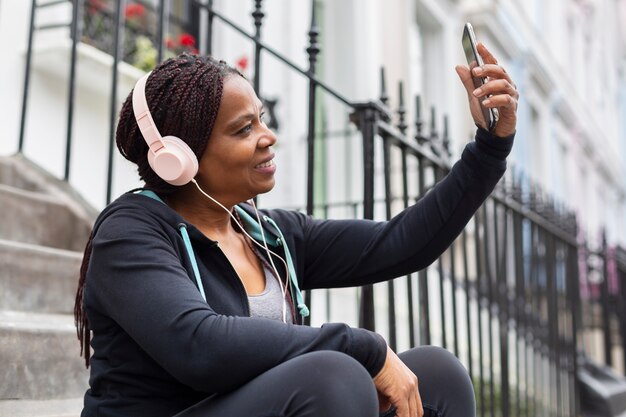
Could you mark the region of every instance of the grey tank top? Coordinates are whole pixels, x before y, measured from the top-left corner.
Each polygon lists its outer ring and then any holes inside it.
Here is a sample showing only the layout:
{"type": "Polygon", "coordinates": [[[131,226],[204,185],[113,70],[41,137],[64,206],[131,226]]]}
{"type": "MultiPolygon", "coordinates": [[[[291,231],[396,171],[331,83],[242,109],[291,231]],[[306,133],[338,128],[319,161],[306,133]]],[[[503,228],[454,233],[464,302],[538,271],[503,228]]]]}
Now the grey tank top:
{"type": "MultiPolygon", "coordinates": [[[[264,266],[265,280],[266,284],[263,292],[255,295],[248,295],[249,304],[251,317],[258,317],[271,319],[281,321],[283,320],[283,298],[281,288],[277,280],[268,268],[264,266]]],[[[287,323],[293,323],[291,311],[287,302],[286,309],[286,317],[287,323]]]]}

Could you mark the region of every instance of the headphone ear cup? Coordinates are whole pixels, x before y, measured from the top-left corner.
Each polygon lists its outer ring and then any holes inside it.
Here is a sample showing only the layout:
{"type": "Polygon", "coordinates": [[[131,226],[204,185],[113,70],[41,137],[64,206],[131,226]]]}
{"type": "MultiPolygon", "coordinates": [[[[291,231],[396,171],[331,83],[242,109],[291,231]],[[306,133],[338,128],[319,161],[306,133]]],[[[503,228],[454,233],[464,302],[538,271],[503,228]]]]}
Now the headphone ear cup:
{"type": "Polygon", "coordinates": [[[196,176],[198,169],[198,161],[195,155],[188,145],[180,139],[174,136],[167,136],[162,138],[163,147],[155,152],[148,151],[148,161],[150,166],[158,176],[168,183],[177,186],[184,185],[190,182],[196,176]]]}

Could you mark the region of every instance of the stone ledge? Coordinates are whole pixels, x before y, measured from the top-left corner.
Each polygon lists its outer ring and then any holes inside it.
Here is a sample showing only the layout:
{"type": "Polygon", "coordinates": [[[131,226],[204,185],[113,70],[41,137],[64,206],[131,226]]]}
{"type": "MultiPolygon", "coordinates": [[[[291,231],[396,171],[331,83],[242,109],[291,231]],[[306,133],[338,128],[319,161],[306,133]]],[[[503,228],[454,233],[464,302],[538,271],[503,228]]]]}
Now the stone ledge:
{"type": "Polygon", "coordinates": [[[45,400],[41,401],[33,400],[0,400],[0,417],[79,417],[83,406],[83,398],[45,400]]]}
{"type": "Polygon", "coordinates": [[[4,239],[78,251],[83,249],[91,230],[91,224],[81,220],[75,213],[70,210],[67,205],[57,197],[32,191],[26,191],[10,186],[0,184],[0,211],[3,215],[3,219],[0,223],[0,238],[4,239]]]}
{"type": "Polygon", "coordinates": [[[82,257],[82,253],[77,251],[71,251],[0,239],[0,264],[3,268],[0,272],[0,310],[16,310],[43,313],[72,313],[82,257]]]}
{"type": "Polygon", "coordinates": [[[88,386],[88,372],[85,368],[83,359],[79,356],[80,348],[75,329],[73,317],[69,315],[41,314],[10,311],[0,311],[0,318],[0,380],[5,382],[0,385],[0,399],[37,400],[67,398],[75,398],[83,395],[88,386]]]}

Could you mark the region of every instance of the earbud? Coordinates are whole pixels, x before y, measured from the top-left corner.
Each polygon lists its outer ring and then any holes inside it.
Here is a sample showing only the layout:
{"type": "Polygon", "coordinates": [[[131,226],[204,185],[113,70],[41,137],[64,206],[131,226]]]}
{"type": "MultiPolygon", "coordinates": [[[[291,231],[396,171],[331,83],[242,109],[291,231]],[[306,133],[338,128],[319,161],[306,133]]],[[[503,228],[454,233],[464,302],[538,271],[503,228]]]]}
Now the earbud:
{"type": "Polygon", "coordinates": [[[145,86],[150,72],[138,80],[133,90],[132,102],[134,114],[141,133],[149,148],[147,157],[150,166],[159,177],[170,184],[178,186],[187,184],[196,176],[198,169],[198,162],[197,158],[189,146],[182,140],[174,136],[162,137],[158,130],[149,110],[145,93],[145,86]]]}

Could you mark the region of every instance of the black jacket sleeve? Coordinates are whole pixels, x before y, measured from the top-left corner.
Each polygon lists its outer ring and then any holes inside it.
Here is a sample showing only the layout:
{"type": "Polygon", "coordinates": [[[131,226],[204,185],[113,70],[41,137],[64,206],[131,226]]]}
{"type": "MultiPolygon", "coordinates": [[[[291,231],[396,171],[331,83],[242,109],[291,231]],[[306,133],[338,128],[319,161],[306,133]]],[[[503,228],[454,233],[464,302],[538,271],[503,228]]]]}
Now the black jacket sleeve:
{"type": "Polygon", "coordinates": [[[385,361],[386,343],[380,335],[361,329],[355,329],[343,324],[327,324],[320,328],[292,325],[266,319],[218,315],[202,298],[182,265],[174,244],[156,221],[138,211],[121,210],[112,214],[101,223],[93,239],[91,260],[88,272],[88,293],[91,307],[110,317],[153,359],[176,379],[198,391],[214,393],[225,392],[243,384],[263,372],[289,359],[310,351],[329,350],[342,352],[356,358],[373,376],[379,371],[385,361]]]}
{"type": "Polygon", "coordinates": [[[343,287],[361,285],[387,280],[425,268],[441,255],[460,233],[476,211],[494,188],[506,169],[506,158],[512,148],[513,136],[505,138],[494,137],[485,130],[478,129],[475,141],[468,144],[464,150],[461,158],[453,167],[450,173],[414,205],[406,209],[387,222],[378,222],[366,220],[319,220],[303,215],[277,211],[273,213],[282,228],[302,232],[293,234],[288,244],[293,245],[298,256],[298,275],[302,289],[343,287]]]}

